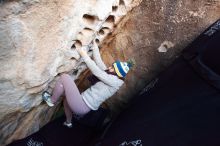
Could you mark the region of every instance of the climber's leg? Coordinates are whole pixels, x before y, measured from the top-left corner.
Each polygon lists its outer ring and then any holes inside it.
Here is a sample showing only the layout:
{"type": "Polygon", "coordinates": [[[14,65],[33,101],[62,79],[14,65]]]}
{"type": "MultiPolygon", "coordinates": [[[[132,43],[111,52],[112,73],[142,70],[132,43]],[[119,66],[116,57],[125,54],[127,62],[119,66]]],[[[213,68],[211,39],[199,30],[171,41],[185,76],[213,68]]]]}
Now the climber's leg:
{"type": "Polygon", "coordinates": [[[59,78],[55,85],[55,86],[52,93],[51,99],[52,103],[55,103],[60,97],[64,92],[64,88],[62,83],[61,78],[59,78]]]}
{"type": "Polygon", "coordinates": [[[66,121],[67,123],[71,123],[72,119],[72,113],[73,115],[72,111],[69,106],[66,99],[63,100],[63,101],[65,116],[66,114],[66,121]]]}
{"type": "Polygon", "coordinates": [[[74,114],[79,115],[83,115],[87,113],[91,110],[86,104],[83,100],[81,95],[75,83],[71,77],[67,74],[63,74],[62,76],[61,74],[61,82],[63,86],[64,90],[67,103],[74,114]]]}

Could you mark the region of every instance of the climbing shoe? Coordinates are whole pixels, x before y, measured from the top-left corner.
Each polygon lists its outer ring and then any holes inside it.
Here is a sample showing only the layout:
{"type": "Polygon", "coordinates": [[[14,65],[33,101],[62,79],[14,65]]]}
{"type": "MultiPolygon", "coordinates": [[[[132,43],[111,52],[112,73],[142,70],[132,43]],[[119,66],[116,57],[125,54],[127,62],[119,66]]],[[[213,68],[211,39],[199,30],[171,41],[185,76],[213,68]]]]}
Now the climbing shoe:
{"type": "Polygon", "coordinates": [[[54,105],[51,100],[51,94],[49,92],[45,91],[42,93],[42,98],[47,104],[47,105],[51,107],[54,106],[54,105]]]}
{"type": "Polygon", "coordinates": [[[72,123],[68,123],[66,120],[63,124],[65,126],[69,128],[72,128],[72,123]]]}

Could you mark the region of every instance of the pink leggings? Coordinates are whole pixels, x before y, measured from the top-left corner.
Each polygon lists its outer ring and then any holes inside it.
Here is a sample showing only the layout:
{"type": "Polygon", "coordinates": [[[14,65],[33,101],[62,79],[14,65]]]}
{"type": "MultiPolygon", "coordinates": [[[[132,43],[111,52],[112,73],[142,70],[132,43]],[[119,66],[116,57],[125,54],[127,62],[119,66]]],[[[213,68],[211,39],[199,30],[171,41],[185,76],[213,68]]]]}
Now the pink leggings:
{"type": "Polygon", "coordinates": [[[63,94],[65,97],[63,101],[64,109],[66,117],[67,122],[71,122],[72,118],[72,114],[74,113],[74,114],[82,116],[89,112],[91,110],[86,104],[83,100],[81,95],[75,83],[71,77],[67,74],[62,74],[61,76],[56,83],[54,88],[53,91],[51,99],[54,104],[63,94]]]}

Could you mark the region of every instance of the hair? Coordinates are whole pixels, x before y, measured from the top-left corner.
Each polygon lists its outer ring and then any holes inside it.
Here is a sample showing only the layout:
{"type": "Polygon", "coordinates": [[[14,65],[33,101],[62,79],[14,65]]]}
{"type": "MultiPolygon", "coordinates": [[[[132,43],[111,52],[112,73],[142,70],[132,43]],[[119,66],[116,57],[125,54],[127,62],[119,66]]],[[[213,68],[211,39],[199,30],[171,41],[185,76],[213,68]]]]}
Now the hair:
{"type": "Polygon", "coordinates": [[[136,63],[134,59],[132,59],[134,58],[130,59],[126,62],[129,64],[130,68],[134,67],[136,63]]]}
{"type": "Polygon", "coordinates": [[[109,70],[105,70],[106,73],[117,76],[119,79],[124,80],[124,78],[120,77],[116,74],[115,69],[114,72],[109,72],[109,70]]]}
{"type": "MultiPolygon", "coordinates": [[[[88,78],[87,78],[91,84],[92,85],[93,85],[100,81],[96,76],[92,74],[93,75],[88,76],[88,78]]],[[[115,72],[110,72],[107,70],[104,71],[108,74],[109,74],[117,76],[118,78],[124,81],[124,78],[119,77],[115,72]]]]}

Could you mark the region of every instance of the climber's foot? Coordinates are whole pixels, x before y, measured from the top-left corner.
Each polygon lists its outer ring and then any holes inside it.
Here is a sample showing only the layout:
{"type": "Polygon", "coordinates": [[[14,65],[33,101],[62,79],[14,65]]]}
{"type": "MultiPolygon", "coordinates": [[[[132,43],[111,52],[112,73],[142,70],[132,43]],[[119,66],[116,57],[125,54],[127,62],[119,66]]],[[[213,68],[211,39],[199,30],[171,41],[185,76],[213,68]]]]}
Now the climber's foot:
{"type": "Polygon", "coordinates": [[[47,104],[47,105],[51,107],[54,106],[54,105],[51,100],[51,94],[49,92],[45,91],[42,93],[42,98],[47,104]]]}
{"type": "Polygon", "coordinates": [[[70,122],[69,124],[66,120],[63,124],[65,126],[69,128],[72,128],[72,123],[70,122]]]}

